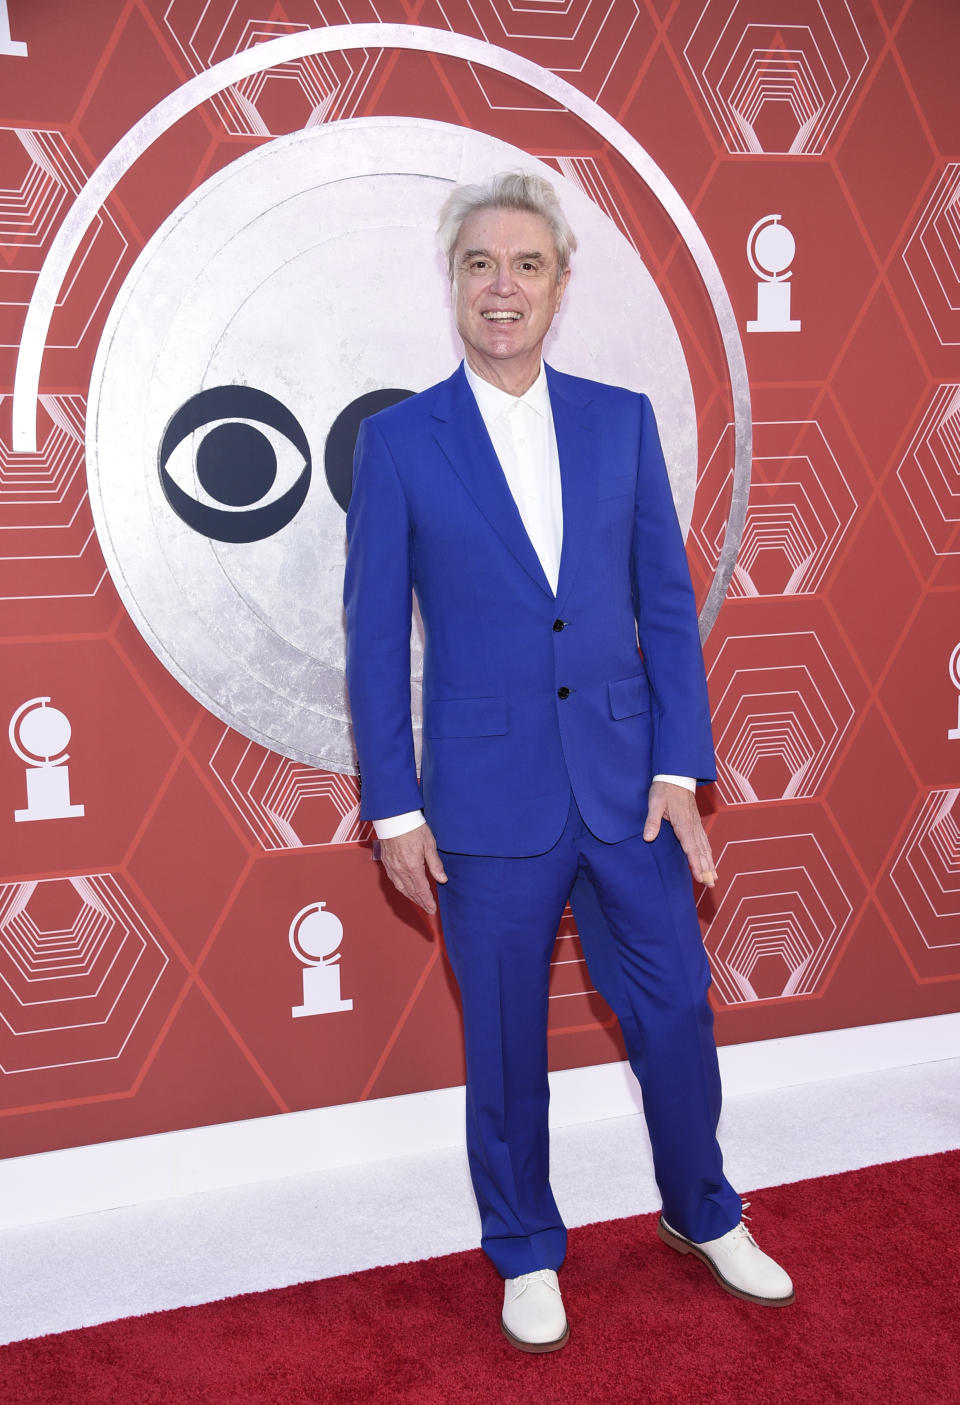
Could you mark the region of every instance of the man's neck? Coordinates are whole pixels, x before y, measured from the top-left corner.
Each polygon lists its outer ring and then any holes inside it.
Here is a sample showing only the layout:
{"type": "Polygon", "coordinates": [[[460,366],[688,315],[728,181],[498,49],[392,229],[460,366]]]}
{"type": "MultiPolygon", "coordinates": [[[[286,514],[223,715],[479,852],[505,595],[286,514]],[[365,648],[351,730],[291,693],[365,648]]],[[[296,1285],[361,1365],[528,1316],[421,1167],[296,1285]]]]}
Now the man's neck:
{"type": "Polygon", "coordinates": [[[502,361],[480,357],[470,348],[465,348],[465,358],[468,365],[475,375],[511,396],[519,397],[526,393],[539,377],[542,363],[539,349],[531,360],[524,360],[523,365],[516,365],[513,360],[502,361]]]}

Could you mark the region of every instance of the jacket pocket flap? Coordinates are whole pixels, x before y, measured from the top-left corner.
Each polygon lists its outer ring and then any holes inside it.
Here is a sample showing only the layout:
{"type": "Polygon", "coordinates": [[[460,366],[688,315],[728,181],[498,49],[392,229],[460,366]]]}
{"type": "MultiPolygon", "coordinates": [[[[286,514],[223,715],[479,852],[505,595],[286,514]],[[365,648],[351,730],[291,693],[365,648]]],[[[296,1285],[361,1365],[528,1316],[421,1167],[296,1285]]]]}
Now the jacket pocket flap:
{"type": "Polygon", "coordinates": [[[650,707],[650,699],[649,686],[645,675],[642,674],[608,683],[610,709],[613,718],[620,719],[648,711],[650,707]]]}
{"type": "Polygon", "coordinates": [[[426,706],[424,730],[426,735],[439,738],[472,737],[500,735],[507,733],[507,704],[505,698],[481,698],[472,699],[434,700],[426,706]]]}

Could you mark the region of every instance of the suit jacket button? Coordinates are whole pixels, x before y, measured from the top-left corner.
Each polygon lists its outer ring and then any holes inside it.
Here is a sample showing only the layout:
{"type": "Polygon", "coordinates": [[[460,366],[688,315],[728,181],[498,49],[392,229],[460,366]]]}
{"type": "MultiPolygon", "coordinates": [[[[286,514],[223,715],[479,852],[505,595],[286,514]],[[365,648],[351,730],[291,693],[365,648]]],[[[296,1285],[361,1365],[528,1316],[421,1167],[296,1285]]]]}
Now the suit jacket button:
{"type": "Polygon", "coordinates": [[[555,632],[559,632],[563,630],[567,622],[561,619],[556,619],[554,622],[552,627],[555,632]]]}
{"type": "Polygon", "coordinates": [[[563,686],[558,689],[557,695],[561,699],[566,699],[570,695],[571,691],[570,687],[563,686]]]}

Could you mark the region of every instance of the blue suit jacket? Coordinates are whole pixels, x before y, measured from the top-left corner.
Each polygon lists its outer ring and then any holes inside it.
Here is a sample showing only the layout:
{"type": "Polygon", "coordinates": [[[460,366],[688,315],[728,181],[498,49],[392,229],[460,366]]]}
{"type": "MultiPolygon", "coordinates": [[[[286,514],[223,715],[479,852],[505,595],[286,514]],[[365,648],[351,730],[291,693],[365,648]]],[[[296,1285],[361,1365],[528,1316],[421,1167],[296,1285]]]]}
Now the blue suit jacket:
{"type": "Polygon", "coordinates": [[[357,443],[346,565],[347,681],[362,784],[361,817],[380,818],[422,807],[441,849],[511,857],[545,852],[562,834],[572,788],[586,825],[602,840],[613,843],[642,830],[651,776],[659,772],[715,778],[708,701],[692,586],[653,413],[645,395],[547,370],[562,479],[563,544],[556,598],[526,532],[461,366],[449,379],[364,421],[357,443]],[[422,791],[417,778],[410,715],[411,593],[415,589],[425,629],[422,791]]]}

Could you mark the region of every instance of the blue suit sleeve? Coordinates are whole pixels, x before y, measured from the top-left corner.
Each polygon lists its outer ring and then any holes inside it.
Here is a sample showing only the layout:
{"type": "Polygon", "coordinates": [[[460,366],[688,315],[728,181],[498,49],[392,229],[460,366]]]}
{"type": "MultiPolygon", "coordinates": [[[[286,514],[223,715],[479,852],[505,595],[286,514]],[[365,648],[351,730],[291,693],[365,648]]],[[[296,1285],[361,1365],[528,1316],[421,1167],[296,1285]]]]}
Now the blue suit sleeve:
{"type": "Polygon", "coordinates": [[[654,736],[653,773],[684,774],[705,782],[716,777],[707,688],[693,588],[652,406],[646,396],[642,396],[640,452],[633,543],[633,587],[639,639],[652,691],[654,736]]]}
{"type": "Polygon", "coordinates": [[[355,456],[353,493],[347,516],[347,555],[344,586],[346,626],[346,679],[361,779],[361,819],[383,818],[420,808],[422,801],[417,777],[410,704],[410,640],[412,620],[412,528],[406,500],[393,458],[381,430],[369,419],[361,424],[355,456]]]}

